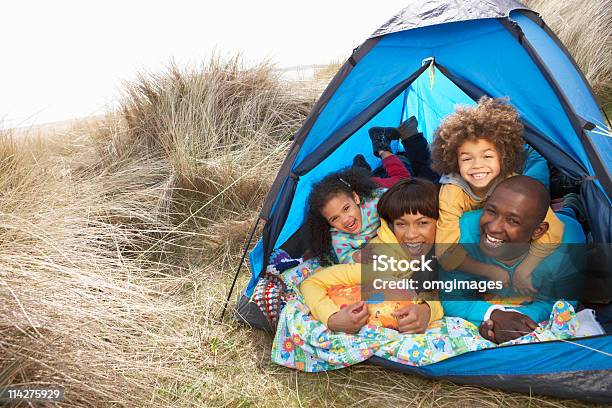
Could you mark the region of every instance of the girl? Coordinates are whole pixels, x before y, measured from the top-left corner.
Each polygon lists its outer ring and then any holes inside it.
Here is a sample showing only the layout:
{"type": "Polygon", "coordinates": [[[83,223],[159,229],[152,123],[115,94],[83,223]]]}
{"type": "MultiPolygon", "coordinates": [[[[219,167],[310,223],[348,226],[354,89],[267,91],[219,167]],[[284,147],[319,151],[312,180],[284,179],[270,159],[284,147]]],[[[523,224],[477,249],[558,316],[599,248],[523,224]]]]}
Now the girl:
{"type": "Polygon", "coordinates": [[[359,168],[351,168],[342,172],[330,174],[313,187],[309,198],[307,222],[310,232],[310,240],[314,254],[323,263],[332,263],[336,259],[341,263],[361,262],[360,247],[375,236],[380,225],[377,209],[377,203],[384,190],[380,188],[375,181],[370,178],[369,174],[359,168]],[[331,248],[334,254],[329,254],[331,248]]]}
{"type": "MultiPolygon", "coordinates": [[[[377,237],[370,240],[374,244],[389,244],[384,246],[385,254],[390,254],[396,259],[419,259],[431,252],[435,241],[438,212],[437,187],[431,182],[421,179],[410,179],[401,181],[384,193],[378,204],[381,225],[377,237]]],[[[370,317],[364,302],[358,302],[342,309],[331,300],[328,294],[328,289],[341,285],[361,285],[361,265],[346,264],[332,266],[319,271],[303,282],[300,287],[305,301],[313,316],[332,330],[350,333],[358,331],[370,317]]],[[[411,333],[422,333],[431,322],[442,318],[443,312],[440,302],[436,300],[426,300],[404,307],[392,313],[397,320],[400,332],[411,333]]],[[[410,278],[413,274],[401,278],[410,278]]]]}
{"type": "Polygon", "coordinates": [[[416,118],[412,116],[397,127],[374,127],[369,129],[374,155],[381,158],[386,177],[369,177],[370,168],[362,155],[356,155],[351,169],[338,173],[331,174],[315,185],[309,197],[309,207],[307,222],[310,232],[310,240],[314,254],[324,263],[340,263],[361,262],[361,247],[369,240],[375,236],[380,224],[376,205],[381,194],[388,188],[400,181],[412,177],[401,160],[391,152],[390,144],[391,140],[400,139],[406,153],[417,173],[429,178],[434,174],[429,168],[430,154],[426,140],[417,128],[418,124],[416,118]],[[430,172],[422,170],[426,167],[430,172]]]}
{"type": "MultiPolygon", "coordinates": [[[[459,108],[454,114],[445,119],[436,132],[436,136],[433,142],[432,169],[442,174],[439,200],[440,214],[437,224],[436,253],[440,264],[447,270],[457,269],[503,282],[505,286],[509,284],[509,276],[502,268],[477,262],[467,256],[462,247],[456,245],[459,240],[459,219],[464,212],[481,208],[498,183],[504,179],[518,173],[523,169],[524,141],[522,137],[523,127],[516,110],[503,100],[483,97],[476,106],[459,108]]],[[[512,277],[512,285],[520,294],[530,295],[536,292],[531,283],[531,273],[541,260],[551,252],[561,241],[563,225],[549,208],[545,221],[549,226],[548,231],[531,245],[529,254],[521,263],[512,277]]],[[[533,149],[529,149],[524,174],[537,179],[547,186],[549,175],[546,163],[533,149]]],[[[491,242],[500,241],[495,237],[486,237],[491,242]]]]}

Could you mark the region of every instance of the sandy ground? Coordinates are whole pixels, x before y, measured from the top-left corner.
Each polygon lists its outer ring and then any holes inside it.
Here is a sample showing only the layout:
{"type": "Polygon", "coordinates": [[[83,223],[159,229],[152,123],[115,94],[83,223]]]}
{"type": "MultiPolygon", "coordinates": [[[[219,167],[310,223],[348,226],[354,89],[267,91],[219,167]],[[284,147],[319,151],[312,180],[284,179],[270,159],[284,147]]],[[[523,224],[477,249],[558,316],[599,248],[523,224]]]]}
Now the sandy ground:
{"type": "Polygon", "coordinates": [[[64,134],[70,131],[75,125],[82,126],[94,125],[103,119],[105,115],[96,115],[82,118],[73,118],[61,121],[52,122],[31,126],[8,129],[9,132],[14,135],[19,137],[26,136],[34,137],[45,136],[51,136],[64,134]]]}
{"type": "Polygon", "coordinates": [[[323,65],[309,65],[305,66],[300,66],[290,67],[278,69],[281,75],[282,79],[290,81],[312,81],[314,78],[316,69],[324,67],[323,65]]]}

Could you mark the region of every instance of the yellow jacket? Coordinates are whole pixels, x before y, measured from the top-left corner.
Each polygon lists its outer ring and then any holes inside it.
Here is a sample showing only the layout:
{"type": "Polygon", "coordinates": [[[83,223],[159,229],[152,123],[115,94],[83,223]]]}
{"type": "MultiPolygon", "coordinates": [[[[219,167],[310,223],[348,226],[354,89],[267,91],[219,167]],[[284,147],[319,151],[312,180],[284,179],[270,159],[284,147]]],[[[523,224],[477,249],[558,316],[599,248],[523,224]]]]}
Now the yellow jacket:
{"type": "MultiPolygon", "coordinates": [[[[321,270],[317,272],[304,281],[300,286],[306,304],[315,318],[327,326],[328,320],[331,315],[339,311],[340,307],[333,302],[329,297],[327,292],[332,286],[343,285],[361,285],[361,264],[338,264],[321,270]]],[[[401,248],[395,236],[387,224],[385,220],[381,219],[381,226],[376,237],[369,241],[373,244],[394,244],[392,245],[386,245],[384,249],[397,259],[407,259],[409,257],[401,248]]],[[[441,319],[444,313],[441,303],[438,301],[424,300],[430,307],[430,322],[441,319]]]]}
{"type": "MultiPolygon", "coordinates": [[[[437,222],[436,239],[436,255],[443,268],[448,271],[455,269],[462,263],[466,255],[465,249],[455,245],[459,242],[460,234],[459,220],[463,213],[482,208],[487,198],[478,200],[459,186],[454,184],[443,184],[440,189],[439,198],[439,217],[437,222]]],[[[560,244],[564,229],[564,225],[549,207],[544,221],[550,225],[547,232],[531,244],[530,253],[540,258],[544,258],[560,244]]]]}

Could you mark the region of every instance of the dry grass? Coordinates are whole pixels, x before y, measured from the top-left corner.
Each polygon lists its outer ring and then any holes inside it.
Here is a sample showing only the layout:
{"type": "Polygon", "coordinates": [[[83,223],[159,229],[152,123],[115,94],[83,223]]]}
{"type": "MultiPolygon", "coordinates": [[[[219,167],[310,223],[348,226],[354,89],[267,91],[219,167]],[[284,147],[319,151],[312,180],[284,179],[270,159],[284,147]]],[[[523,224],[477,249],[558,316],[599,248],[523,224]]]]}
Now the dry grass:
{"type": "MultiPolygon", "coordinates": [[[[164,266],[130,256],[130,248],[151,242],[144,230],[116,225],[108,218],[111,213],[124,213],[149,224],[147,210],[136,205],[147,192],[143,185],[140,195],[132,197],[130,202],[114,196],[116,185],[104,177],[84,179],[75,176],[52,160],[47,159],[45,143],[40,140],[22,140],[18,143],[5,136],[2,142],[2,161],[0,207],[0,298],[0,368],[0,386],[19,383],[44,382],[64,385],[69,391],[66,404],[85,406],[116,400],[131,406],[150,396],[151,381],[141,373],[148,372],[156,379],[185,379],[189,374],[173,368],[166,355],[177,349],[177,326],[181,325],[184,308],[173,299],[183,281],[168,276],[168,270],[164,266]],[[116,389],[131,389],[135,393],[119,396],[116,389]]],[[[163,229],[165,224],[158,222],[156,228],[163,229]]],[[[188,347],[195,352],[196,342],[188,347]]]]}
{"type": "Polygon", "coordinates": [[[77,127],[65,135],[44,139],[4,134],[0,137],[0,365],[0,385],[42,383],[61,384],[67,388],[65,406],[93,406],[114,403],[123,406],[185,406],[224,401],[210,391],[224,385],[230,378],[212,372],[233,372],[228,368],[242,354],[236,343],[248,345],[236,327],[216,322],[224,289],[245,235],[293,133],[304,118],[312,101],[292,97],[288,88],[277,81],[268,65],[242,70],[237,59],[223,64],[215,59],[199,71],[180,71],[174,66],[167,73],[142,77],[138,83],[129,84],[121,113],[109,115],[97,128],[77,127]]]}
{"type": "Polygon", "coordinates": [[[290,89],[279,81],[271,65],[265,64],[249,69],[242,69],[238,59],[223,63],[213,57],[208,65],[196,70],[181,71],[172,65],[167,72],[159,74],[143,74],[137,83],[127,84],[122,109],[126,132],[112,133],[117,138],[106,142],[110,160],[122,163],[127,158],[140,157],[143,152],[167,162],[168,172],[166,179],[168,195],[166,199],[181,204],[180,213],[191,214],[190,220],[200,225],[209,225],[212,220],[232,219],[240,221],[251,218],[257,210],[289,143],[289,138],[308,112],[311,100],[292,96],[290,89]]]}
{"type": "Polygon", "coordinates": [[[345,62],[339,59],[338,59],[333,61],[326,65],[316,68],[314,74],[314,79],[319,82],[328,83],[335,75],[345,62]]]}
{"type": "MultiPolygon", "coordinates": [[[[465,407],[584,406],[577,402],[527,396],[418,378],[364,365],[327,373],[305,375],[270,363],[270,335],[217,318],[247,235],[294,132],[302,122],[314,100],[279,80],[269,64],[244,69],[238,59],[223,62],[215,58],[198,69],[182,70],[172,65],[165,73],[143,74],[137,82],[127,84],[121,109],[92,126],[78,126],[53,140],[0,134],[0,387],[12,384],[57,384],[66,387],[64,406],[323,406],[380,406],[465,407]]],[[[247,273],[243,273],[240,284],[244,285],[247,273]]]]}
{"type": "Polygon", "coordinates": [[[609,109],[612,104],[612,42],[611,38],[612,18],[612,0],[527,0],[526,4],[531,8],[539,13],[550,28],[554,31],[570,52],[593,88],[600,102],[605,109],[609,109]]]}

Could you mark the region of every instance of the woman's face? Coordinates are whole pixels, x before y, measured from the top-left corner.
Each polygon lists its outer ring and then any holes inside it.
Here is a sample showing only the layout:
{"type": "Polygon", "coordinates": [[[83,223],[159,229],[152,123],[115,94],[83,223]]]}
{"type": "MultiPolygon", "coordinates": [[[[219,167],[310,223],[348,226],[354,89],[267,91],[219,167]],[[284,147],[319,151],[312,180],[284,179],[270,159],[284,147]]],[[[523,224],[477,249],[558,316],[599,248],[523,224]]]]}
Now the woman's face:
{"type": "Polygon", "coordinates": [[[407,253],[412,257],[417,257],[423,255],[427,255],[435,243],[436,231],[436,219],[428,217],[418,212],[416,214],[406,213],[401,217],[392,221],[392,225],[394,234],[404,250],[407,253]]]}
{"type": "Polygon", "coordinates": [[[321,211],[322,216],[326,219],[330,226],[334,227],[339,230],[351,234],[356,234],[361,231],[362,225],[361,213],[359,205],[360,201],[359,196],[353,192],[352,195],[341,193],[329,199],[321,211]]]}

